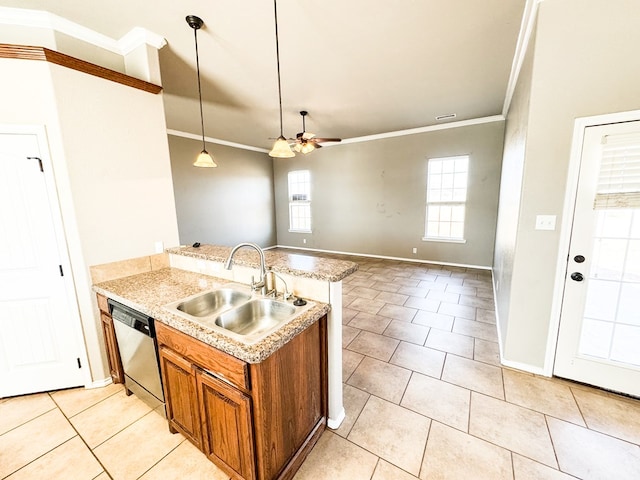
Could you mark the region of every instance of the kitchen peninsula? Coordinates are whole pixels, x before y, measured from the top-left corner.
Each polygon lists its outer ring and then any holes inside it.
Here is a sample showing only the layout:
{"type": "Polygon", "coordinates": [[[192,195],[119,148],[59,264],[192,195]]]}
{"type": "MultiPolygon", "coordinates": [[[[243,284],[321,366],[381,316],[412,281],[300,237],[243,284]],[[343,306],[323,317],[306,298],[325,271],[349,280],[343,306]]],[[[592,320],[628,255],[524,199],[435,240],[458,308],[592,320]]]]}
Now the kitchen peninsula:
{"type": "MultiPolygon", "coordinates": [[[[214,284],[224,281],[251,284],[251,276],[256,277],[259,272],[259,260],[257,252],[244,248],[235,255],[233,269],[225,270],[224,263],[231,252],[231,247],[202,245],[196,248],[184,246],[167,249],[169,268],[99,283],[93,288],[96,292],[124,303],[149,315],[174,328],[184,328],[184,320],[162,308],[168,303],[212,288],[214,284]]],[[[286,289],[297,296],[330,305],[327,309],[328,365],[328,426],[335,429],[340,425],[345,416],[342,398],[342,280],[357,270],[359,266],[353,262],[308,256],[303,254],[280,251],[276,250],[264,250],[267,267],[277,274],[275,285],[279,292],[283,292],[286,284],[286,289]]],[[[222,336],[191,325],[186,333],[200,340],[214,345],[249,362],[254,362],[264,358],[286,341],[285,331],[274,337],[266,339],[273,344],[269,347],[249,348],[222,336]]],[[[303,329],[306,321],[319,312],[309,311],[287,330],[303,329]]]]}
{"type": "MultiPolygon", "coordinates": [[[[233,249],[212,246],[168,248],[168,267],[97,283],[94,287],[104,324],[112,323],[108,302],[118,302],[154,319],[169,430],[183,434],[221,468],[237,479],[287,479],[292,477],[327,425],[335,429],[343,419],[341,364],[341,280],[357,269],[358,264],[280,252],[264,252],[256,245],[242,244],[233,249]],[[185,303],[212,294],[241,296],[239,309],[251,303],[277,304],[291,310],[290,317],[254,338],[227,331],[217,321],[226,314],[217,315],[215,323],[198,320],[183,309],[185,303]],[[248,284],[255,284],[256,272],[265,288],[262,295],[250,295],[248,284]],[[264,296],[267,285],[274,298],[264,296]],[[329,414],[333,407],[335,419],[329,414]]],[[[105,337],[113,379],[118,380],[124,374],[126,384],[130,379],[126,371],[118,371],[119,357],[114,335],[105,326],[105,337]]]]}
{"type": "MultiPolygon", "coordinates": [[[[327,328],[328,344],[328,426],[335,429],[339,427],[345,415],[342,399],[342,280],[356,271],[359,265],[355,262],[317,257],[275,249],[264,251],[266,265],[285,281],[289,290],[302,297],[330,304],[331,308],[328,314],[327,328]]],[[[233,270],[225,270],[223,264],[231,252],[231,248],[211,245],[202,245],[198,247],[182,247],[170,248],[165,251],[169,253],[171,267],[223,278],[242,283],[249,284],[252,277],[257,278],[259,270],[259,259],[257,253],[249,249],[242,249],[236,253],[233,270]]],[[[281,285],[276,277],[277,288],[281,290],[281,285]]]]}

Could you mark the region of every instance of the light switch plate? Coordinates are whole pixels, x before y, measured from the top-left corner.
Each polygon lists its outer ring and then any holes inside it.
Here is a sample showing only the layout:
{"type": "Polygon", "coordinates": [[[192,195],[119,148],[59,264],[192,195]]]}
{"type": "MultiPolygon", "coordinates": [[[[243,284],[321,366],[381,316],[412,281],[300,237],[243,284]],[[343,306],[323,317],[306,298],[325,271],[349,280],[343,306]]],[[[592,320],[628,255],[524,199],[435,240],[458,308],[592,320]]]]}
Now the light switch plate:
{"type": "Polygon", "coordinates": [[[536,222],[535,229],[538,230],[551,230],[551,231],[555,230],[556,222],[556,215],[536,215],[536,222]]]}

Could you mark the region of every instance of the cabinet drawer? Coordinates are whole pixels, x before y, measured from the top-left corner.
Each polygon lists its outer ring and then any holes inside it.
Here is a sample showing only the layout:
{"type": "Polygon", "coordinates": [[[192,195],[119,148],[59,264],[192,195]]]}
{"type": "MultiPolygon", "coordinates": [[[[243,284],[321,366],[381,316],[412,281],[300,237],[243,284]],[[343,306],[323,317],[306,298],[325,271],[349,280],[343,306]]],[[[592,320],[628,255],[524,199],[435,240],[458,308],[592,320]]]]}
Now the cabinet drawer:
{"type": "Polygon", "coordinates": [[[201,368],[232,383],[243,389],[250,389],[248,369],[247,363],[174,329],[159,322],[156,322],[156,332],[158,343],[166,346],[188,359],[201,368]]]}

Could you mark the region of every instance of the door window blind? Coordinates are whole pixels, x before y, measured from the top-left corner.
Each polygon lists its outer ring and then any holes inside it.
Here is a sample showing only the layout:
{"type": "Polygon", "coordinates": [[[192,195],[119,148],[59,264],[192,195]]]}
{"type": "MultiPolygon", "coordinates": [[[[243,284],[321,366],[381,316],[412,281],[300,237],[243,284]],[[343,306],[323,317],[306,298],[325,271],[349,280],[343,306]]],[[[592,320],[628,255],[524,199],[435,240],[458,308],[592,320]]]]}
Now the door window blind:
{"type": "Polygon", "coordinates": [[[640,131],[629,134],[609,135],[603,137],[602,153],[600,169],[594,204],[594,209],[621,208],[640,208],[640,131]]]}

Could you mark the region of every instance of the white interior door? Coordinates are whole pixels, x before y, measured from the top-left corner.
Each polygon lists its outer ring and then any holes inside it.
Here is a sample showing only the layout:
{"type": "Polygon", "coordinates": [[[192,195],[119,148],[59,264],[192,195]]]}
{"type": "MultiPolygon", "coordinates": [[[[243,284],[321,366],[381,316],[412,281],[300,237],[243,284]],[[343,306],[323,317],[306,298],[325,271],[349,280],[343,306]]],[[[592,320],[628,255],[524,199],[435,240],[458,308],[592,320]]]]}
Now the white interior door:
{"type": "Polygon", "coordinates": [[[62,270],[61,251],[55,228],[53,213],[58,204],[51,202],[45,176],[41,168],[41,155],[37,134],[0,133],[0,397],[10,396],[82,385],[84,381],[79,358],[84,358],[80,353],[78,338],[79,320],[71,310],[62,270]]]}
{"type": "Polygon", "coordinates": [[[640,121],[587,127],[585,131],[577,192],[554,371],[555,375],[640,397],[640,121]]]}

